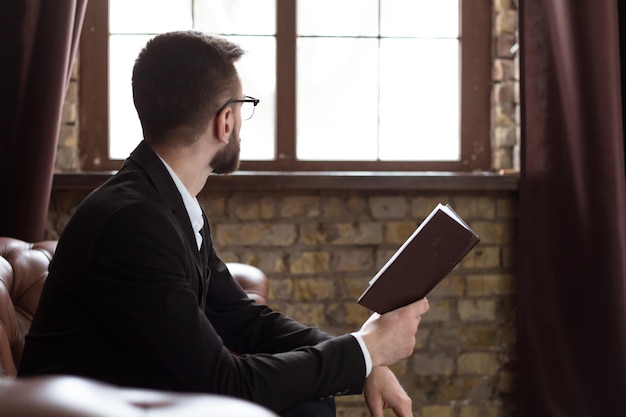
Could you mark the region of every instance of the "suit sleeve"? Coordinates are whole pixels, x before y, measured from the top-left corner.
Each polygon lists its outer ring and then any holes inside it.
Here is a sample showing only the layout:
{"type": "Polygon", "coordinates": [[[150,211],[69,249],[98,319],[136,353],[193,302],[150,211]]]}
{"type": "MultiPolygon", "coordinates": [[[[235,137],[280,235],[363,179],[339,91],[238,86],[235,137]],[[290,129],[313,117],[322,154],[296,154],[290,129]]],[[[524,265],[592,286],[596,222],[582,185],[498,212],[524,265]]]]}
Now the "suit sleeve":
{"type": "Polygon", "coordinates": [[[209,304],[219,299],[234,300],[234,311],[219,303],[207,314],[198,307],[198,295],[190,288],[188,278],[196,266],[190,260],[186,240],[165,212],[152,204],[139,203],[128,205],[118,211],[102,230],[93,251],[87,292],[102,324],[117,338],[141,354],[135,359],[143,362],[145,369],[155,369],[154,374],[166,381],[165,386],[182,391],[218,393],[247,399],[266,406],[278,412],[301,402],[331,395],[361,392],[365,377],[365,363],[358,343],[350,334],[331,338],[316,330],[308,329],[267,308],[242,300],[239,288],[227,279],[229,275],[223,271],[211,280],[209,304]],[[262,341],[261,333],[269,328],[279,341],[265,344],[256,353],[234,356],[224,344],[220,332],[233,343],[243,345],[262,341]],[[254,336],[240,338],[233,335],[237,332],[246,333],[249,329],[254,336]],[[225,326],[232,326],[232,331],[225,331],[225,326]],[[213,322],[220,323],[218,332],[213,322]],[[305,344],[294,350],[289,348],[305,344]],[[233,318],[230,323],[224,318],[233,318]]]}
{"type": "Polygon", "coordinates": [[[276,353],[288,351],[305,346],[311,346],[333,337],[314,327],[308,327],[277,312],[264,305],[258,305],[248,297],[231,275],[226,266],[211,249],[209,258],[210,282],[205,312],[224,341],[229,348],[239,353],[276,353]],[[240,329],[247,329],[243,333],[240,329]]]}

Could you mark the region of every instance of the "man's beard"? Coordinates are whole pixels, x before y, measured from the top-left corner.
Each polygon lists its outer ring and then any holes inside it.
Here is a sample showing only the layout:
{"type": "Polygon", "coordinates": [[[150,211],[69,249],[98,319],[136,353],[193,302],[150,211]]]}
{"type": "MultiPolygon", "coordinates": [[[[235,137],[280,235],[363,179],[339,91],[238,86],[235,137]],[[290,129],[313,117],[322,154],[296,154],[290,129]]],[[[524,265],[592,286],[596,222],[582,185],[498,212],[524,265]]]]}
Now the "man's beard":
{"type": "Polygon", "coordinates": [[[218,151],[211,160],[210,165],[213,169],[213,174],[229,174],[235,172],[240,166],[240,137],[231,137],[227,145],[218,151]]]}

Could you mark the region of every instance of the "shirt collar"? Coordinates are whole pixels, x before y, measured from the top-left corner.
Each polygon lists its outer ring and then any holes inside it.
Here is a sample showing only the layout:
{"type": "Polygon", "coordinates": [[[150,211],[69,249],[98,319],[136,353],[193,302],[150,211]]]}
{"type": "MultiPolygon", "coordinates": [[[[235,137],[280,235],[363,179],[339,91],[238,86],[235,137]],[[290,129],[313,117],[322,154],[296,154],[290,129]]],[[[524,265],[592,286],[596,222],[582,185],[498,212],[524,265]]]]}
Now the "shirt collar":
{"type": "Polygon", "coordinates": [[[159,156],[159,157],[168,171],[174,182],[182,198],[196,238],[198,249],[199,250],[202,244],[202,237],[200,233],[204,225],[204,220],[201,207],[196,197],[193,197],[189,192],[173,169],[159,156]]]}

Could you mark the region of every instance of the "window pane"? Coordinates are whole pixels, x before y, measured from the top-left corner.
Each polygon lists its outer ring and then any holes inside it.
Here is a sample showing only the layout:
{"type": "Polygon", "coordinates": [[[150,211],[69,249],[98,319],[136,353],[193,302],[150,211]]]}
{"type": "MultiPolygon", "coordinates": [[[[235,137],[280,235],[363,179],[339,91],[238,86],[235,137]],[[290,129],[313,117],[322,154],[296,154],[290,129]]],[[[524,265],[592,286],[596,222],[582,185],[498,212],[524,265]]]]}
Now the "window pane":
{"type": "Polygon", "coordinates": [[[372,39],[300,38],[297,45],[298,58],[297,73],[297,158],[304,160],[375,160],[377,156],[378,62],[378,40],[372,39]]]}
{"type": "Polygon", "coordinates": [[[447,39],[424,40],[420,39],[382,39],[381,44],[380,138],[381,136],[380,157],[384,160],[460,160],[460,133],[458,41],[447,39]]]}
{"type": "Polygon", "coordinates": [[[195,12],[194,16],[196,29],[210,33],[250,35],[274,35],[276,31],[275,17],[276,15],[275,0],[195,0],[195,12]]]}
{"type": "Polygon", "coordinates": [[[381,0],[381,36],[388,37],[440,37],[457,38],[459,31],[459,0],[381,0]]]}
{"type": "Polygon", "coordinates": [[[192,0],[109,0],[109,27],[110,33],[151,34],[169,31],[186,29],[191,27],[191,19],[192,15],[191,10],[192,0]]]}
{"type": "Polygon", "coordinates": [[[147,35],[111,35],[109,41],[110,48],[109,69],[109,157],[113,159],[125,159],[141,140],[143,136],[139,120],[132,100],[132,69],[136,58],[140,51],[151,37],[147,35]]]}
{"type": "Polygon", "coordinates": [[[378,0],[298,0],[297,7],[297,30],[299,35],[324,36],[378,36],[378,0]]]}
{"type": "Polygon", "coordinates": [[[236,65],[242,82],[244,94],[260,99],[260,103],[256,107],[254,115],[251,119],[243,122],[241,129],[241,160],[271,160],[275,158],[276,80],[276,46],[274,37],[229,37],[228,39],[240,45],[247,52],[236,65]]]}

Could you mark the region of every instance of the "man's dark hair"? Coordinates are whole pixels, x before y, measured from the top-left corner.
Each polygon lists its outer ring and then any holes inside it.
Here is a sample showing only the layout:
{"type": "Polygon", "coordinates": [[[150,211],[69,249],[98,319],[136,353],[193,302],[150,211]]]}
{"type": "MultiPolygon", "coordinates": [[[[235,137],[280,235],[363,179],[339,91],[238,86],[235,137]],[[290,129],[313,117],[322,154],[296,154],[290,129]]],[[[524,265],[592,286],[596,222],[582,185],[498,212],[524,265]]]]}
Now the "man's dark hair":
{"type": "Polygon", "coordinates": [[[134,65],[132,77],[133,98],[142,126],[145,140],[150,143],[165,143],[169,137],[177,137],[177,143],[188,144],[195,141],[214,112],[237,91],[238,78],[234,63],[245,53],[240,47],[224,39],[193,31],[180,31],[161,34],[150,40],[140,53],[134,65]]]}

